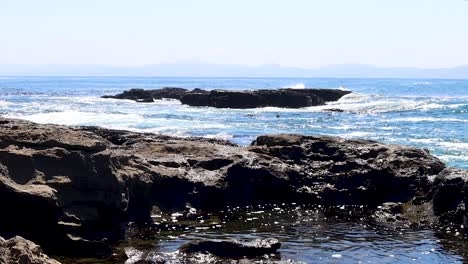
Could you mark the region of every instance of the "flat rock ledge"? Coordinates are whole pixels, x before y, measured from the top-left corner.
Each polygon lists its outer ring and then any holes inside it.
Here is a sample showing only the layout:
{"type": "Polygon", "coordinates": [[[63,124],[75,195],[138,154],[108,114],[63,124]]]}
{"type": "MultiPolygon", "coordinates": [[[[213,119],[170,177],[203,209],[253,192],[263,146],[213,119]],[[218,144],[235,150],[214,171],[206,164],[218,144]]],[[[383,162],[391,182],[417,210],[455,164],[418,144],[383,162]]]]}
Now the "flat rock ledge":
{"type": "MultiPolygon", "coordinates": [[[[127,223],[151,223],[151,212],[156,209],[165,212],[179,212],[191,207],[203,212],[215,211],[230,206],[291,202],[330,208],[345,206],[352,208],[366,208],[352,215],[361,214],[381,222],[392,223],[404,222],[418,226],[467,226],[464,221],[468,215],[465,207],[468,197],[468,174],[466,170],[447,168],[441,161],[424,150],[366,140],[349,140],[330,136],[274,135],[259,136],[250,146],[243,147],[221,140],[198,138],[181,138],[92,127],[70,127],[55,125],[41,125],[26,121],[0,118],[0,207],[4,213],[0,219],[0,236],[7,237],[22,236],[40,245],[47,254],[77,256],[107,256],[112,253],[110,244],[124,237],[127,223]]],[[[330,209],[328,214],[339,214],[330,209]]]]}
{"type": "Polygon", "coordinates": [[[3,239],[5,238],[0,237],[0,264],[60,264],[60,262],[50,258],[42,252],[42,250],[39,246],[32,242],[21,237],[16,236],[12,238],[7,240],[3,239]]]}
{"type": "Polygon", "coordinates": [[[327,102],[336,101],[345,95],[352,92],[336,89],[276,89],[233,91],[235,90],[216,90],[208,91],[199,89],[189,90],[182,88],[175,88],[167,87],[165,88],[152,90],[132,89],[113,96],[107,95],[101,98],[128,99],[138,102],[152,102],[156,99],[160,99],[167,98],[180,100],[182,104],[193,106],[206,106],[220,108],[234,108],[241,109],[265,107],[298,108],[313,106],[323,105],[327,102]]]}

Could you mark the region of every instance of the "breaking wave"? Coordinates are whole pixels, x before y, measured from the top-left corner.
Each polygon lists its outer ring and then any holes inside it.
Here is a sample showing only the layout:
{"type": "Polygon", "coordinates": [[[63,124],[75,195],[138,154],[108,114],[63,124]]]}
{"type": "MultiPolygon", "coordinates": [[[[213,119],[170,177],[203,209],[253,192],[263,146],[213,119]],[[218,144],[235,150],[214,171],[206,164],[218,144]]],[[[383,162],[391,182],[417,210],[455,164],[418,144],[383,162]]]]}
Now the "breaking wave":
{"type": "Polygon", "coordinates": [[[304,89],[306,88],[304,83],[295,83],[297,84],[288,85],[281,87],[283,88],[287,88],[300,89],[304,89]]]}

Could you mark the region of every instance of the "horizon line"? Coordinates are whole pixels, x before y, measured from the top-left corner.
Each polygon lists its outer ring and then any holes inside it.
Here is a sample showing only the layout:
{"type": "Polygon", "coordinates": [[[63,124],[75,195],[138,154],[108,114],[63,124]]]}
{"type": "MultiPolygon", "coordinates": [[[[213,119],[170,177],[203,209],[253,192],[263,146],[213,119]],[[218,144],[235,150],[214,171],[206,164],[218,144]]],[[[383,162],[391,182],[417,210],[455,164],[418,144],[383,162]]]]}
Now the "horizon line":
{"type": "Polygon", "coordinates": [[[306,77],[302,76],[292,77],[283,77],[279,76],[275,77],[261,76],[256,77],[236,76],[141,76],[133,75],[135,76],[125,75],[0,75],[0,78],[22,78],[45,78],[50,77],[54,78],[58,77],[59,78],[181,78],[188,79],[192,78],[213,79],[235,78],[242,79],[295,79],[299,78],[306,79],[381,79],[420,80],[468,80],[468,78],[448,78],[426,77],[306,77]]]}
{"type": "Polygon", "coordinates": [[[402,69],[406,68],[422,70],[429,70],[450,69],[468,66],[468,64],[459,64],[452,66],[425,67],[415,66],[386,66],[370,64],[358,63],[325,64],[314,68],[311,68],[299,66],[291,66],[279,64],[272,63],[256,64],[255,65],[249,64],[225,63],[206,62],[188,61],[178,61],[174,62],[169,62],[153,63],[134,65],[123,65],[101,64],[95,64],[79,63],[75,64],[59,63],[45,63],[37,64],[33,63],[29,64],[25,63],[0,63],[0,66],[68,66],[93,66],[104,67],[127,68],[133,68],[153,66],[162,65],[174,65],[178,64],[185,65],[193,65],[200,64],[211,65],[234,66],[251,67],[274,66],[288,68],[293,68],[305,70],[318,70],[323,68],[339,66],[361,66],[377,68],[381,69],[398,68],[402,69]]]}

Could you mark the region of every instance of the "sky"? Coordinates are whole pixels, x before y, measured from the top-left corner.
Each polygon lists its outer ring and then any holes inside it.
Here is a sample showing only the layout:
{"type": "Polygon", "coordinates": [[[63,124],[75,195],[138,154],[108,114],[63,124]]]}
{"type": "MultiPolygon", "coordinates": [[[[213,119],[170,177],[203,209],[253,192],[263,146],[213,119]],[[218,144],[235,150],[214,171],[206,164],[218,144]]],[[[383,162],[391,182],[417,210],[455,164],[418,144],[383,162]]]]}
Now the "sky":
{"type": "Polygon", "coordinates": [[[310,68],[339,64],[365,64],[386,67],[442,68],[468,64],[468,1],[464,0],[240,0],[233,1],[211,0],[56,0],[0,0],[0,64],[82,64],[124,66],[132,66],[189,61],[225,64],[258,65],[266,64],[310,68]]]}

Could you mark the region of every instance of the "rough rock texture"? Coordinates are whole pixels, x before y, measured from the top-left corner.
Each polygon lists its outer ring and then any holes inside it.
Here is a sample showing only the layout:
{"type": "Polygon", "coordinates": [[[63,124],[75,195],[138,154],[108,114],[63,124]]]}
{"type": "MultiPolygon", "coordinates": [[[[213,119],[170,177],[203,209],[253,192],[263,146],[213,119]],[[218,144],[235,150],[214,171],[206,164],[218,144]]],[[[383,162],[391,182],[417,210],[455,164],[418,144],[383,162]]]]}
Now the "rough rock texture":
{"type": "Polygon", "coordinates": [[[194,241],[186,243],[179,248],[180,252],[188,254],[199,253],[207,253],[224,258],[241,258],[245,257],[250,258],[276,253],[279,248],[280,248],[281,244],[277,239],[271,238],[266,239],[259,239],[248,242],[242,242],[234,240],[230,241],[229,240],[223,241],[194,241]]]}
{"type": "Polygon", "coordinates": [[[161,89],[151,90],[133,89],[114,96],[103,96],[103,98],[130,99],[139,102],[153,102],[153,99],[169,98],[178,99],[184,104],[192,106],[208,106],[220,108],[246,108],[269,107],[298,108],[312,106],[322,105],[330,101],[336,101],[345,95],[350,93],[350,91],[346,91],[334,89],[288,89],[266,90],[242,91],[238,91],[218,90],[208,91],[197,89],[190,91],[180,88],[163,88],[161,89]]]}
{"type": "Polygon", "coordinates": [[[290,135],[260,136],[249,147],[241,147],[225,141],[196,138],[180,138],[91,127],[69,127],[54,125],[40,125],[21,120],[0,119],[0,207],[4,213],[0,219],[0,235],[9,237],[20,235],[41,245],[45,251],[65,255],[107,255],[111,253],[109,243],[122,237],[122,223],[150,221],[150,213],[154,206],[164,211],[185,209],[187,205],[203,210],[217,210],[223,206],[293,201],[306,204],[335,205],[366,205],[370,215],[385,203],[401,204],[407,216],[427,215],[429,223],[440,220],[461,223],[466,217],[466,171],[449,169],[439,160],[423,150],[365,140],[347,140],[335,137],[290,135]]]}
{"type": "Polygon", "coordinates": [[[61,264],[55,260],[50,258],[44,254],[39,246],[34,243],[19,236],[16,236],[8,240],[3,239],[5,238],[0,237],[0,264],[61,264]]]}
{"type": "Polygon", "coordinates": [[[435,214],[440,216],[440,219],[448,224],[456,224],[463,223],[466,227],[468,214],[465,208],[468,203],[468,172],[467,170],[452,168],[447,168],[440,173],[434,180],[434,184],[432,198],[433,210],[435,214]]]}
{"type": "Polygon", "coordinates": [[[175,99],[180,99],[189,90],[182,88],[164,87],[166,88],[151,90],[137,89],[133,89],[129,90],[117,95],[113,96],[102,96],[102,98],[126,99],[133,100],[139,102],[152,102],[156,99],[168,98],[175,99]]]}

